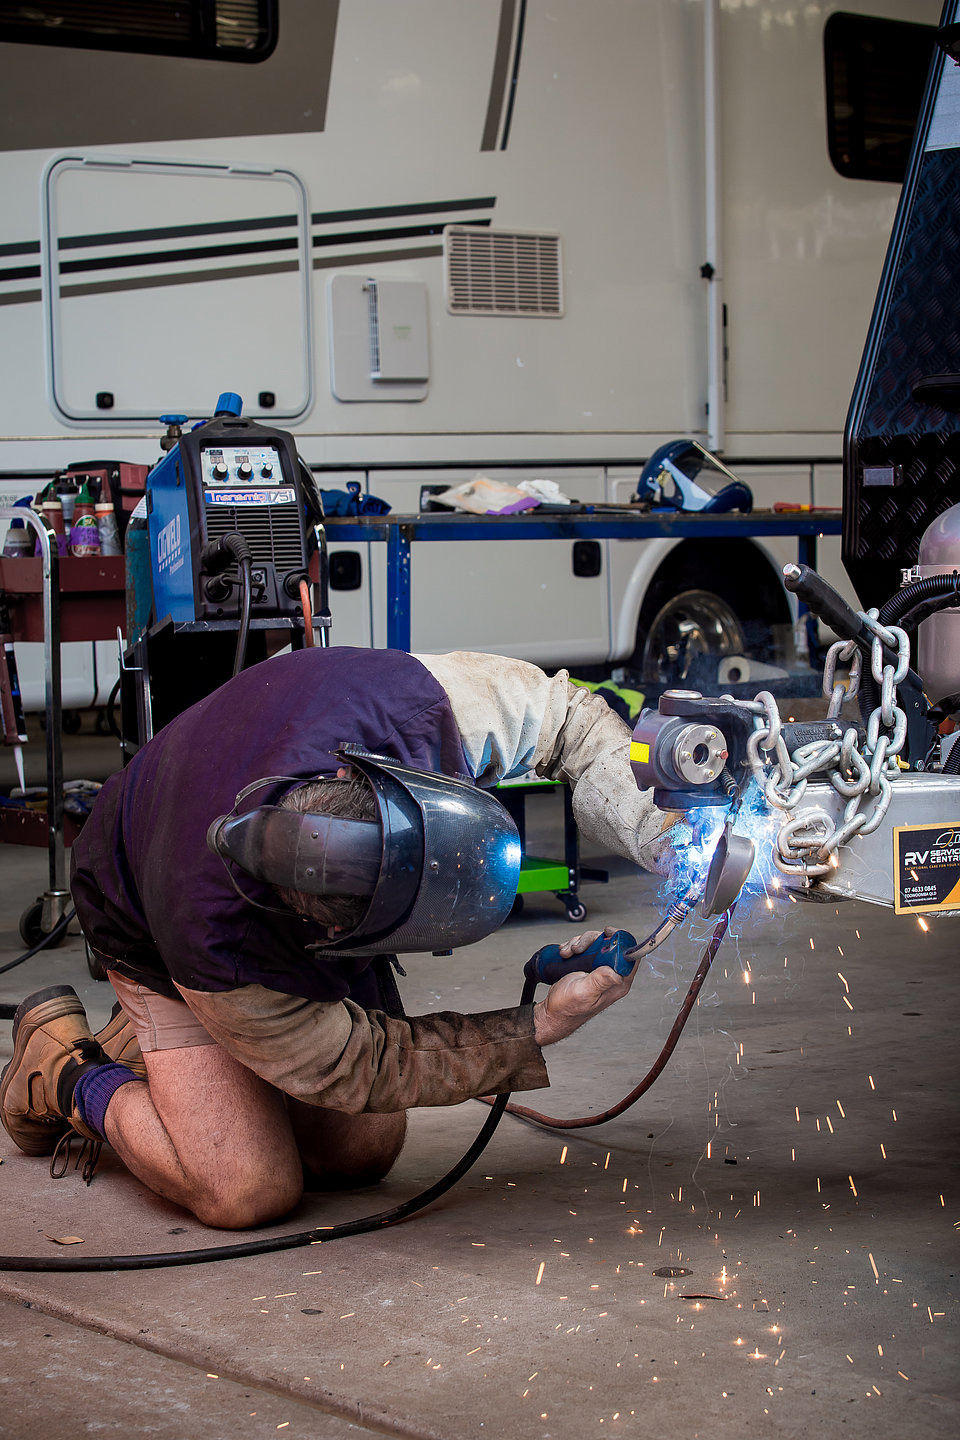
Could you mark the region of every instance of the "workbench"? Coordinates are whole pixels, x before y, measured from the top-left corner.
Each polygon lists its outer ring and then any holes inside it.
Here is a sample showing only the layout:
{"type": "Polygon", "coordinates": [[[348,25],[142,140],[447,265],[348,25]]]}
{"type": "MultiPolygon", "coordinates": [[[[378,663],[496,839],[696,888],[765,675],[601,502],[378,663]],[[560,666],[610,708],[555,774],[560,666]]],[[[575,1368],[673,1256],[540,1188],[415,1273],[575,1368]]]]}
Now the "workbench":
{"type": "Polygon", "coordinates": [[[839,512],[813,510],[784,513],[757,510],[747,514],[699,515],[669,511],[631,513],[587,505],[572,507],[569,513],[531,511],[508,516],[475,516],[459,512],[407,515],[328,517],[324,522],[331,543],[382,542],[387,546],[387,648],[411,650],[411,577],[413,544],[473,540],[511,541],[682,538],[797,538],[799,561],[815,568],[817,537],[842,534],[842,520],[839,512]]]}

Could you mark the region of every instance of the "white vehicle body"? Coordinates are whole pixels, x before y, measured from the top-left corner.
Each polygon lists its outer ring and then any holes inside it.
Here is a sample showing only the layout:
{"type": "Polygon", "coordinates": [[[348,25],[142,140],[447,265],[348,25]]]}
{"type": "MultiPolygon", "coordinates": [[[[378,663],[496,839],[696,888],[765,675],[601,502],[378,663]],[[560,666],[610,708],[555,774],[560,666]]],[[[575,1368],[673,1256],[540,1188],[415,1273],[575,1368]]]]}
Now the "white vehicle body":
{"type": "MultiPolygon", "coordinates": [[[[845,178],[830,163],[825,120],[824,25],[835,10],[935,25],[938,0],[763,0],[340,0],[279,0],[279,43],[258,66],[27,44],[4,45],[6,133],[0,218],[0,297],[6,366],[0,446],[0,496],[7,503],[67,465],[103,457],[150,463],[159,458],[160,414],[207,417],[220,390],[240,392],[248,415],[290,431],[325,489],[356,481],[400,512],[417,510],[421,488],[485,474],[498,479],[549,478],[578,501],[626,501],[650,452],[674,436],[697,436],[751,486],[758,509],[780,500],[839,507],[841,433],[898,197],[897,183],[845,178]],[[547,294],[494,313],[451,309],[447,259],[460,226],[472,235],[541,236],[547,261],[531,283],[547,294]]],[[[603,541],[600,575],[573,577],[569,542],[430,544],[413,558],[413,649],[486,648],[552,665],[623,664],[634,654],[643,604],[658,579],[722,592],[725,571],[771,606],[771,583],[796,546],[757,539],[725,561],[723,540],[697,550],[669,540],[603,541]]],[[[385,644],[384,554],[361,546],[361,587],[331,594],[334,643],[385,644]]],[[[65,706],[101,703],[116,669],[108,646],[65,663],[65,706]]],[[[845,591],[837,538],[821,542],[820,569],[845,591]]],[[[38,704],[37,667],[23,656],[27,703],[38,704]]]]}

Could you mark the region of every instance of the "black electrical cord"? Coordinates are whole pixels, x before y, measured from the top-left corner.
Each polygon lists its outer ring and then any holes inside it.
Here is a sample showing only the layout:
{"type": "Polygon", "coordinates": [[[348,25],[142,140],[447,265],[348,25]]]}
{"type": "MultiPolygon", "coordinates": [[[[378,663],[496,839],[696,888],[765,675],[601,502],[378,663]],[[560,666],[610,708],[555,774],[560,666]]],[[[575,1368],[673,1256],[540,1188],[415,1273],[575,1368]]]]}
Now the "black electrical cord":
{"type": "MultiPolygon", "coordinates": [[[[453,1168],[430,1187],[392,1209],[337,1225],[228,1245],[205,1247],[189,1251],[136,1255],[66,1257],[28,1256],[24,1257],[0,1256],[0,1271],[59,1272],[95,1272],[165,1268],[254,1256],[321,1243],[382,1229],[397,1224],[436,1200],[462,1178],[478,1159],[496,1130],[510,1097],[506,1094],[498,1097],[473,1143],[453,1168]]],[[[526,981],[521,996],[521,1005],[531,1003],[536,982],[526,981]]]]}
{"type": "MultiPolygon", "coordinates": [[[[23,954],[0,967],[0,975],[4,974],[31,959],[40,951],[53,944],[61,938],[70,922],[75,916],[75,909],[71,908],[60,919],[49,932],[42,936],[40,940],[23,954]]],[[[0,1010],[0,1018],[12,1018],[15,1013],[16,1007],[2,1006],[0,1010]]]]}
{"type": "MultiPolygon", "coordinates": [[[[0,1256],[0,1271],[61,1272],[88,1272],[164,1268],[254,1256],[331,1241],[390,1227],[426,1207],[452,1187],[470,1169],[482,1153],[506,1111],[554,1128],[571,1128],[602,1123],[629,1108],[656,1081],[671,1056],[728,927],[736,902],[732,903],[719,919],[670,1033],[658,1057],[644,1078],[623,1100],[602,1115],[560,1122],[521,1107],[509,1106],[510,1094],[501,1095],[491,1102],[491,1110],[470,1148],[449,1172],[429,1188],[392,1209],[342,1224],[229,1245],[206,1247],[188,1251],[138,1255],[63,1257],[22,1257],[0,1256]]],[[[523,1006],[532,1003],[538,982],[528,978],[524,983],[519,1004],[523,1006]]]]}
{"type": "MultiPolygon", "coordinates": [[[[201,553],[201,573],[213,577],[218,576],[234,562],[238,567],[240,592],[239,607],[239,625],[232,677],[236,677],[243,669],[245,665],[252,606],[252,583],[251,579],[252,555],[246,539],[238,532],[229,532],[203,545],[201,553]]],[[[228,595],[232,584],[230,580],[224,579],[218,588],[216,601],[228,595]]]]}
{"type": "Polygon", "coordinates": [[[236,677],[245,668],[252,604],[251,572],[252,560],[248,547],[246,553],[238,558],[238,562],[240,578],[239,625],[232,677],[236,677]]]}
{"type": "MultiPolygon", "coordinates": [[[[623,1113],[645,1094],[659,1077],[672,1055],[677,1044],[725,934],[737,902],[735,899],[719,918],[711,938],[702,956],[671,1030],[654,1063],[636,1086],[619,1102],[597,1115],[560,1119],[523,1106],[508,1104],[505,1110],[511,1115],[545,1128],[568,1130],[590,1127],[605,1123],[623,1113]]],[[[491,1103],[488,1096],[485,1103],[491,1103]]]]}

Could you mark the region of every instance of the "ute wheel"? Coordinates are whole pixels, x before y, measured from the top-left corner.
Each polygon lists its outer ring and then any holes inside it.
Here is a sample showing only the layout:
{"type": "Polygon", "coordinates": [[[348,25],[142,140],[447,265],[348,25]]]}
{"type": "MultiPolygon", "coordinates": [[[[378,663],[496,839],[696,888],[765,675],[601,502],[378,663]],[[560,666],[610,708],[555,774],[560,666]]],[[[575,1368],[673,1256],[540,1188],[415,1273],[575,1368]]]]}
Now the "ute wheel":
{"type": "Polygon", "coordinates": [[[784,598],[758,568],[756,552],[745,542],[726,542],[723,568],[700,552],[695,555],[680,547],[661,570],[647,592],[638,620],[636,648],[631,665],[643,682],[673,688],[697,689],[707,693],[716,688],[718,663],[727,656],[744,655],[767,662],[777,658],[774,625],[789,623],[789,611],[784,598]],[[741,544],[745,552],[736,553],[741,544]]]}

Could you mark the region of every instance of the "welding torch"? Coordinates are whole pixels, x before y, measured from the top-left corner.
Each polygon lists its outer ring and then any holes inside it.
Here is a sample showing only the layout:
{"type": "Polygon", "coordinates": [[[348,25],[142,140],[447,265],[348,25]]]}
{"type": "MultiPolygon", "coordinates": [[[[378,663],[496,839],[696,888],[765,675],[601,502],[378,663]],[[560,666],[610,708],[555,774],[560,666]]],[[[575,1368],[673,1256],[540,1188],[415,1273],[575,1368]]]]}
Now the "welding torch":
{"type": "Polygon", "coordinates": [[[693,895],[692,888],[672,903],[663,919],[651,934],[639,944],[630,932],[618,930],[611,935],[601,934],[580,954],[567,958],[561,957],[559,945],[553,944],[540,948],[523,967],[526,981],[551,985],[566,975],[578,972],[588,973],[603,965],[609,966],[621,977],[629,976],[636,962],[656,949],[684,919],[699,897],[699,892],[693,895]]]}
{"type": "Polygon", "coordinates": [[[683,922],[691,909],[702,899],[702,911],[705,916],[720,915],[732,908],[751,870],[755,856],[755,843],[747,837],[734,834],[729,822],[718,837],[704,884],[694,883],[672,902],[663,918],[647,938],[638,944],[634,936],[625,930],[617,930],[611,935],[601,934],[580,954],[564,959],[559,945],[553,944],[540,948],[523,967],[525,980],[530,987],[540,983],[552,985],[569,973],[590,972],[605,964],[622,977],[629,975],[635,963],[651,953],[683,922]]]}

